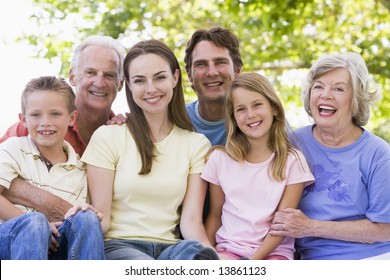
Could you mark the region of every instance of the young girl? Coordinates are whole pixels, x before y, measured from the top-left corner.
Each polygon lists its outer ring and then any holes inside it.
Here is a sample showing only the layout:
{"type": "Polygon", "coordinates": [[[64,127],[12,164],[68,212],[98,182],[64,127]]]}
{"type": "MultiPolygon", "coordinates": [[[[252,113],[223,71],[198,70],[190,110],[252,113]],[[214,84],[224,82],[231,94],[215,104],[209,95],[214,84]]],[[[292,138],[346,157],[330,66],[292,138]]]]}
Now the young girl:
{"type": "Polygon", "coordinates": [[[269,81],[261,75],[254,73],[245,73],[237,76],[226,99],[227,131],[228,135],[226,146],[214,148],[207,162],[201,177],[210,183],[210,193],[211,201],[210,212],[206,222],[206,230],[211,243],[215,245],[217,251],[222,259],[293,259],[294,247],[294,240],[290,238],[275,237],[268,234],[275,211],[288,207],[297,207],[304,187],[312,182],[313,178],[306,161],[302,154],[291,147],[285,129],[285,114],[281,103],[269,81]]]}

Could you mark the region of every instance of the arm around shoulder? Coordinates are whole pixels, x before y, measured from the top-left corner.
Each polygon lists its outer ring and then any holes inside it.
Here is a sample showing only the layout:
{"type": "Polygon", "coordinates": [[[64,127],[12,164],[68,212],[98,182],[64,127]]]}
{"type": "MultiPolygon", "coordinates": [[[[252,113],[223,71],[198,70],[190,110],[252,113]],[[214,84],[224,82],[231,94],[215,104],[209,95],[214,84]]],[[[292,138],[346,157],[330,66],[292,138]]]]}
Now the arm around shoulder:
{"type": "Polygon", "coordinates": [[[21,178],[18,177],[13,180],[9,189],[4,190],[2,194],[10,201],[15,204],[19,204],[28,207],[32,208],[44,214],[50,222],[58,221],[62,221],[66,212],[72,207],[72,204],[53,194],[49,192],[32,185],[21,178]]]}

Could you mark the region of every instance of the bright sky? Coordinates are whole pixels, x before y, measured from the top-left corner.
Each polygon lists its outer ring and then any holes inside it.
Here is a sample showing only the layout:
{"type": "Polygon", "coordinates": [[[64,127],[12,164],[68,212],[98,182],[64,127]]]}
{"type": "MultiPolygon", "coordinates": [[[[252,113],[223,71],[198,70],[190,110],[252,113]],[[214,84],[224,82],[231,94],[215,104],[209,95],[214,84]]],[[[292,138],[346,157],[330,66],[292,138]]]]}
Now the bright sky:
{"type": "MultiPolygon", "coordinates": [[[[31,1],[27,0],[14,0],[12,1],[7,1],[7,5],[3,5],[0,11],[0,80],[2,101],[0,103],[1,120],[0,125],[0,137],[4,134],[7,128],[18,120],[18,114],[20,111],[20,95],[26,83],[33,78],[45,75],[58,75],[60,69],[59,65],[51,65],[46,61],[32,58],[33,52],[32,48],[23,43],[17,43],[13,40],[24,32],[28,32],[32,25],[29,21],[29,17],[31,14],[31,1]]],[[[126,112],[127,105],[124,92],[120,92],[113,106],[113,110],[117,113],[122,113],[126,112]]]]}
{"type": "Polygon", "coordinates": [[[0,59],[1,63],[0,72],[0,78],[2,102],[0,102],[1,121],[0,126],[0,134],[2,135],[8,126],[17,120],[17,115],[20,110],[20,94],[24,85],[34,72],[38,75],[44,71],[50,72],[47,65],[40,64],[39,61],[29,58],[28,49],[23,45],[14,43],[13,40],[16,36],[22,33],[28,22],[28,8],[27,1],[23,0],[7,1],[7,6],[0,9],[0,59]]]}

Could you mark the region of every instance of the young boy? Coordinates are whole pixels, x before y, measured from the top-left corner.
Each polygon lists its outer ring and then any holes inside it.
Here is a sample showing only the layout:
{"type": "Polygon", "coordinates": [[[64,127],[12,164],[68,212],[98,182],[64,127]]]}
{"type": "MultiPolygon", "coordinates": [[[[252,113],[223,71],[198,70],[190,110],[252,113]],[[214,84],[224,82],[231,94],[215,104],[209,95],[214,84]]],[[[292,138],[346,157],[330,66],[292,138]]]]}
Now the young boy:
{"type": "MultiPolygon", "coordinates": [[[[29,135],[25,137],[13,137],[8,139],[0,145],[0,209],[0,219],[7,220],[0,227],[0,239],[3,230],[11,232],[14,228],[6,228],[7,223],[12,222],[15,216],[19,219],[25,219],[31,215],[19,215],[35,211],[26,205],[12,206],[1,194],[4,188],[9,188],[13,179],[20,177],[39,188],[45,189],[66,200],[74,206],[85,205],[87,193],[87,183],[85,167],[70,144],[64,140],[68,127],[74,124],[78,114],[74,104],[75,96],[72,89],[63,79],[52,77],[39,77],[28,82],[22,94],[22,112],[19,117],[29,131],[29,135]],[[6,206],[9,211],[3,210],[6,206]]],[[[54,222],[50,224],[52,235],[48,259],[104,259],[104,247],[102,233],[99,218],[90,205],[88,210],[80,211],[63,221],[54,222]]],[[[36,251],[47,251],[47,246],[36,247],[36,240],[30,240],[30,244],[14,244],[12,239],[6,243],[0,243],[10,247],[15,246],[21,248],[30,246],[33,242],[36,251]]],[[[17,258],[17,256],[9,255],[0,255],[3,258],[17,258]]],[[[42,233],[43,240],[48,233],[42,233]]],[[[35,226],[31,222],[28,227],[35,226]]],[[[27,257],[21,253],[21,258],[27,257]]],[[[41,241],[37,244],[45,243],[41,241]]]]}

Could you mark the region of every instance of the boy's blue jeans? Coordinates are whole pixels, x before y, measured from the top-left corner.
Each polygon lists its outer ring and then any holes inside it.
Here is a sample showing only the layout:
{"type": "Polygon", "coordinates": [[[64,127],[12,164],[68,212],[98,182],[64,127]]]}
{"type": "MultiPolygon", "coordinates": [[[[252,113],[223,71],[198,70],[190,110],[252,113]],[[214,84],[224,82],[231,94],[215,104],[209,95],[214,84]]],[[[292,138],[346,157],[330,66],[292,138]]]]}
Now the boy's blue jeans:
{"type": "Polygon", "coordinates": [[[105,259],[104,250],[104,245],[103,236],[99,220],[96,214],[90,210],[84,211],[78,211],[75,215],[68,218],[63,223],[58,229],[60,233],[60,237],[58,241],[60,245],[57,252],[49,254],[49,259],[62,260],[70,259],[71,260],[101,260],[105,259]]]}
{"type": "Polygon", "coordinates": [[[51,238],[51,230],[47,220],[44,215],[38,212],[34,212],[32,213],[24,214],[6,221],[0,224],[0,259],[5,260],[43,260],[48,258],[48,250],[51,238]]]}
{"type": "Polygon", "coordinates": [[[36,212],[25,214],[14,218],[0,224],[0,259],[42,260],[47,259],[52,259],[63,260],[70,259],[74,260],[78,259],[82,260],[105,259],[104,252],[104,243],[100,223],[96,214],[89,210],[85,212],[79,211],[73,216],[64,221],[62,225],[58,228],[60,235],[58,241],[60,245],[57,252],[48,254],[48,250],[51,242],[52,233],[47,220],[43,214],[36,212]]]}

